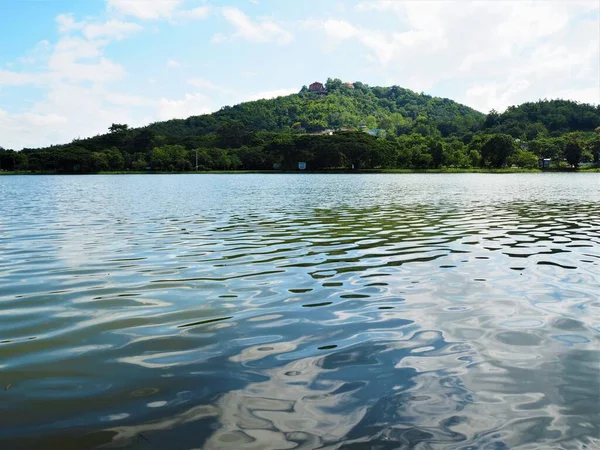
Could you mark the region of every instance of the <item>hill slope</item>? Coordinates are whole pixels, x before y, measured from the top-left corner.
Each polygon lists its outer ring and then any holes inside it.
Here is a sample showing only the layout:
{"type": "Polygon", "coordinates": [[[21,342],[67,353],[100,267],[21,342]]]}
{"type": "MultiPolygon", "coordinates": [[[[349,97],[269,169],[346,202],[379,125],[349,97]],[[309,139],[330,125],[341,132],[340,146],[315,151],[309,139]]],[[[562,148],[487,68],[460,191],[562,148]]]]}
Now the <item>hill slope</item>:
{"type": "Polygon", "coordinates": [[[260,130],[278,132],[288,129],[300,129],[310,132],[331,128],[358,127],[362,124],[368,128],[380,128],[397,135],[408,132],[417,127],[427,133],[439,129],[444,136],[452,132],[472,130],[481,124],[485,116],[473,109],[450,100],[429,96],[398,87],[370,87],[359,82],[354,83],[352,88],[338,80],[329,79],[325,86],[327,91],[325,95],[309,92],[305,87],[297,94],[266,100],[260,100],[223,108],[219,111],[209,115],[193,116],[183,120],[172,120],[151,124],[145,128],[162,135],[195,136],[217,131],[220,126],[231,121],[239,122],[252,131],[260,130]]]}

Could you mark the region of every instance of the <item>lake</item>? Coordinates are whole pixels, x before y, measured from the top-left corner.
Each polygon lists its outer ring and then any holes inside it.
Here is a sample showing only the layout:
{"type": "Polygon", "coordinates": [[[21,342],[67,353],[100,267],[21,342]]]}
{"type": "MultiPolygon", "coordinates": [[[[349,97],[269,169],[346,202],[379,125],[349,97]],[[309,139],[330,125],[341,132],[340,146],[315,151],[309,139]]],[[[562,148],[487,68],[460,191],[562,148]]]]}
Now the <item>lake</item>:
{"type": "Polygon", "coordinates": [[[571,449],[600,448],[600,174],[530,174],[198,175],[0,176],[0,449],[82,450],[95,448],[186,449],[571,449]]]}

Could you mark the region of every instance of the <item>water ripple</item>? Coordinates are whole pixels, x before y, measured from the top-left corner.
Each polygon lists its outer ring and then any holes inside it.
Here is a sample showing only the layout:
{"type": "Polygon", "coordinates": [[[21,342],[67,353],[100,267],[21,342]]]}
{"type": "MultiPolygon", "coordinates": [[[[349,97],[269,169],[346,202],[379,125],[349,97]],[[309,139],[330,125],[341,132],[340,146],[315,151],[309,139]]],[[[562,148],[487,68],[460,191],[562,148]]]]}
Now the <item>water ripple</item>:
{"type": "Polygon", "coordinates": [[[594,174],[515,175],[139,176],[0,177],[0,385],[0,446],[4,448],[132,448],[142,434],[145,448],[268,449],[299,448],[441,448],[480,449],[595,448],[599,446],[600,284],[600,178],[594,174]]]}

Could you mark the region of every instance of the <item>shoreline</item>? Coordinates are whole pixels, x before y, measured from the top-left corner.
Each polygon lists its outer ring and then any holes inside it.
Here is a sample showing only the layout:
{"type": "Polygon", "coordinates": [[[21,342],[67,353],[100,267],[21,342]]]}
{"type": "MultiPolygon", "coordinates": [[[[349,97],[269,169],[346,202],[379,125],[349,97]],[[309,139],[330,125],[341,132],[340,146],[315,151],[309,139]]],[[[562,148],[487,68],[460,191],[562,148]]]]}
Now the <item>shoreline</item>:
{"type": "Polygon", "coordinates": [[[41,172],[19,171],[0,171],[0,176],[19,175],[114,175],[159,175],[170,174],[174,175],[191,174],[199,175],[208,174],[447,174],[470,173],[502,174],[519,173],[600,173],[600,167],[591,167],[593,168],[573,169],[527,169],[517,168],[495,169],[474,168],[472,169],[456,169],[452,168],[442,169],[389,169],[339,170],[293,171],[271,170],[229,170],[189,171],[180,172],[174,171],[121,171],[99,172],[82,173],[72,172],[41,172]]]}

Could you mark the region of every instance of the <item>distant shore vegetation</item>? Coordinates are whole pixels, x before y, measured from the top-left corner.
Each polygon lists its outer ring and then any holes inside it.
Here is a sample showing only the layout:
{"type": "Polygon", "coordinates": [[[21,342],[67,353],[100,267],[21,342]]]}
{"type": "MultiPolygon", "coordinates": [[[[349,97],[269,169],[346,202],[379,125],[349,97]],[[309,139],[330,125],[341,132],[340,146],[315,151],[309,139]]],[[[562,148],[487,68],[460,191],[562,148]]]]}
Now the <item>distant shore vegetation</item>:
{"type": "Polygon", "coordinates": [[[566,100],[545,100],[513,107],[501,114],[493,111],[486,115],[447,99],[428,96],[397,87],[383,88],[329,79],[320,93],[316,94],[305,87],[297,94],[269,100],[261,100],[224,108],[213,114],[155,123],[142,128],[133,129],[124,124],[113,124],[105,134],[45,148],[16,151],[0,147],[0,172],[56,173],[235,171],[478,171],[535,169],[541,166],[551,169],[597,168],[600,164],[600,107],[566,100]]]}

